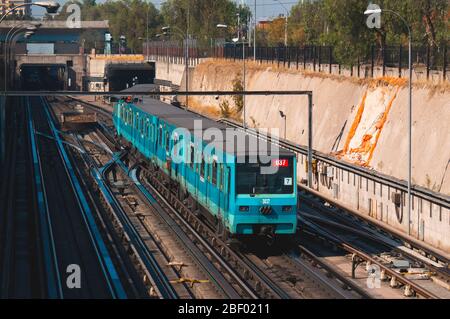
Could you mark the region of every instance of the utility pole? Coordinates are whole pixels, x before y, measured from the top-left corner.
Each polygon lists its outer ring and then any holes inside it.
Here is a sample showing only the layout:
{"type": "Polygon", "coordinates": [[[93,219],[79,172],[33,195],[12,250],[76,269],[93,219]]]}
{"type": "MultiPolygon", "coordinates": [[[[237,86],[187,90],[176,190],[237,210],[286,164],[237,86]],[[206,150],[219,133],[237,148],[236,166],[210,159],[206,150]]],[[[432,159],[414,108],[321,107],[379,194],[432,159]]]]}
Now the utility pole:
{"type": "Polygon", "coordinates": [[[257,18],[257,11],[256,0],[254,0],[254,32],[253,46],[254,52],[254,61],[256,61],[256,36],[257,18]]]}
{"type": "MultiPolygon", "coordinates": [[[[190,1],[187,1],[187,19],[186,38],[186,55],[185,60],[186,70],[185,69],[186,76],[186,80],[185,78],[186,84],[186,93],[189,92],[189,39],[190,19],[190,1]]],[[[189,100],[188,102],[189,97],[188,93],[186,94],[186,98],[185,107],[187,110],[189,107],[189,100]]]]}
{"type": "Polygon", "coordinates": [[[150,5],[151,4],[147,3],[147,13],[146,30],[146,60],[149,61],[149,55],[148,57],[149,47],[149,13],[150,5]]]}

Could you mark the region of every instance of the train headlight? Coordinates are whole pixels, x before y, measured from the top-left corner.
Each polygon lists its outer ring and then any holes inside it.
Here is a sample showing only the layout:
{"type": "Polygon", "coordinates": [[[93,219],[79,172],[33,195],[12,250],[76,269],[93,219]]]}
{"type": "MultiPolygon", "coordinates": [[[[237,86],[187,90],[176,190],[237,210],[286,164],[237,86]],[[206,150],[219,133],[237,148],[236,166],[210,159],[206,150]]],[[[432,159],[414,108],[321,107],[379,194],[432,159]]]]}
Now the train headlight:
{"type": "Polygon", "coordinates": [[[282,211],[285,212],[290,212],[292,210],[292,206],[282,206],[282,211]]]}
{"type": "Polygon", "coordinates": [[[239,209],[240,212],[249,212],[249,206],[240,206],[239,209]]]}

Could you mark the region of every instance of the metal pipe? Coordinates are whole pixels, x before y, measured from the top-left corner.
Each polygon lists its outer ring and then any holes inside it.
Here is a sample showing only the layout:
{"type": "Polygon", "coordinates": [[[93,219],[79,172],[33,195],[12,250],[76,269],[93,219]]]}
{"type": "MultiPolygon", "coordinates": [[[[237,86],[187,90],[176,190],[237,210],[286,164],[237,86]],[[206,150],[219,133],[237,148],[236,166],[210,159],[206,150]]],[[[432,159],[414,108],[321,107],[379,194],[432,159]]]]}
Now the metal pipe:
{"type": "Polygon", "coordinates": [[[313,188],[312,178],[312,174],[313,146],[313,97],[312,92],[309,92],[308,95],[308,186],[309,188],[313,188]]]}

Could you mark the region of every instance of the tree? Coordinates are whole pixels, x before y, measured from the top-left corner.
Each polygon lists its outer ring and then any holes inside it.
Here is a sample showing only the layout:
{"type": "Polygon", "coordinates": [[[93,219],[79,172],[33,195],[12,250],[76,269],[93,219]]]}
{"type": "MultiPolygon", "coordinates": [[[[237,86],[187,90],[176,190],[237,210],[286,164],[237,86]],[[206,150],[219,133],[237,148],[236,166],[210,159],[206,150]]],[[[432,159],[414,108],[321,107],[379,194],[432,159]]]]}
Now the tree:
{"type": "MultiPolygon", "coordinates": [[[[149,36],[152,37],[157,33],[162,25],[162,20],[158,11],[153,4],[147,1],[139,0],[129,0],[107,1],[98,5],[95,0],[87,0],[83,1],[74,1],[66,3],[54,19],[65,20],[70,13],[65,12],[67,7],[70,3],[77,3],[81,8],[81,14],[82,20],[109,20],[110,30],[114,39],[118,41],[121,35],[127,36],[127,46],[134,52],[141,52],[143,47],[142,42],[146,35],[147,25],[147,11],[149,16],[148,22],[149,36]]],[[[93,41],[102,41],[103,35],[97,34],[91,34],[88,32],[82,37],[85,41],[85,47],[92,45],[93,41]]]]}
{"type": "MultiPolygon", "coordinates": [[[[164,19],[164,24],[182,32],[184,37],[187,30],[191,37],[197,40],[200,46],[208,46],[212,44],[214,39],[225,36],[229,38],[237,32],[237,13],[240,13],[241,21],[248,21],[250,15],[250,11],[247,6],[239,7],[231,0],[168,0],[161,6],[161,14],[164,19]],[[228,26],[227,30],[219,30],[216,24],[225,24],[228,26]]],[[[172,31],[172,38],[180,40],[182,36],[176,36],[177,31],[172,31]]]]}

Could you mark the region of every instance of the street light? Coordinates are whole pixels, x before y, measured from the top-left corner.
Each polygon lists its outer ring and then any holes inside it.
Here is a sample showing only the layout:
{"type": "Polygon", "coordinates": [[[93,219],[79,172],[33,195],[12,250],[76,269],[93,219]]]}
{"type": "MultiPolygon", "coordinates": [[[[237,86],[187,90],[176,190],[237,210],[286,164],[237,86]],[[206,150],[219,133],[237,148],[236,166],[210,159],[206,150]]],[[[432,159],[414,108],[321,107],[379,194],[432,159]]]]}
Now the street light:
{"type": "Polygon", "coordinates": [[[189,89],[189,34],[186,34],[186,38],[183,32],[177,27],[166,26],[161,28],[162,32],[163,30],[163,35],[170,35],[171,29],[175,29],[176,33],[174,34],[177,35],[185,42],[186,51],[185,49],[185,75],[186,91],[186,95],[185,108],[188,109],[189,105],[189,100],[188,102],[189,97],[188,93],[189,89]]]}
{"type": "Polygon", "coordinates": [[[409,77],[408,81],[409,93],[408,118],[408,187],[408,199],[407,203],[408,219],[408,235],[412,234],[411,233],[411,214],[412,180],[412,118],[413,114],[412,105],[412,31],[408,23],[401,15],[394,11],[380,8],[374,9],[369,9],[364,12],[365,15],[380,14],[383,12],[391,13],[398,17],[404,24],[408,30],[409,54],[408,69],[409,67],[409,77]]]}
{"type": "Polygon", "coordinates": [[[286,11],[285,20],[285,38],[284,42],[286,48],[288,45],[288,21],[289,11],[283,3],[279,0],[274,0],[274,1],[279,3],[285,10],[286,11]]]}
{"type": "MultiPolygon", "coordinates": [[[[19,32],[23,32],[24,29],[28,31],[28,32],[32,32],[34,33],[41,25],[40,23],[37,23],[26,26],[24,24],[16,26],[10,29],[5,38],[4,53],[4,90],[6,93],[7,87],[7,72],[8,68],[7,65],[9,61],[11,54],[9,51],[11,50],[11,46],[8,47],[8,42],[13,42],[15,38],[15,37],[19,32]]],[[[31,34],[30,33],[27,37],[27,38],[31,36],[31,34]]]]}
{"type": "Polygon", "coordinates": [[[280,110],[279,112],[280,116],[284,119],[284,138],[286,141],[287,129],[287,116],[284,112],[280,110]]]}
{"type": "MultiPolygon", "coordinates": [[[[245,43],[243,37],[241,43],[242,43],[243,61],[243,90],[245,93],[246,87],[246,71],[245,50],[245,43]]],[[[247,128],[246,121],[246,97],[244,93],[243,96],[243,126],[245,130],[247,128]]],[[[238,23],[238,36],[237,38],[233,38],[232,41],[235,45],[235,46],[239,43],[240,37],[240,33],[239,29],[240,25],[238,23]]],[[[222,24],[218,24],[217,27],[221,26],[222,28],[227,26],[222,24]]],[[[239,17],[239,13],[238,16],[238,21],[240,21],[239,17]]]]}
{"type": "Polygon", "coordinates": [[[21,7],[30,6],[37,6],[42,7],[46,9],[47,13],[52,14],[56,14],[58,10],[60,6],[61,5],[57,2],[53,1],[44,1],[42,2],[34,2],[24,3],[16,6],[7,11],[0,19],[0,23],[4,20],[7,15],[12,12],[21,7]]]}

